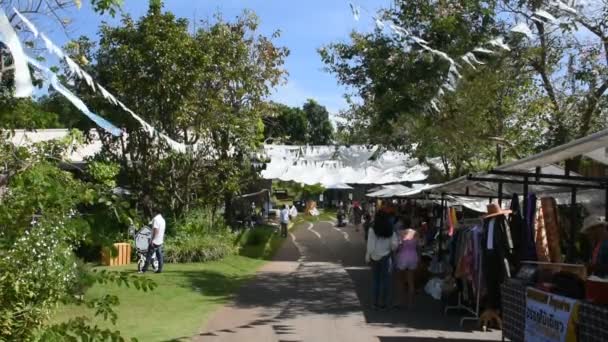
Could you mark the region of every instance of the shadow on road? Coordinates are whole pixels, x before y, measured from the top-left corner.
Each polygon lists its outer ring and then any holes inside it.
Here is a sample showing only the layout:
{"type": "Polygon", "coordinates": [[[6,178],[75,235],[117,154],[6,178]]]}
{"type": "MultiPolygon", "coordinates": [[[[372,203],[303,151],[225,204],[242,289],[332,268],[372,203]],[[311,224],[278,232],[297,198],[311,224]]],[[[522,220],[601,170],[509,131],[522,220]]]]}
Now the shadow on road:
{"type": "MultiPolygon", "coordinates": [[[[368,310],[371,306],[371,272],[364,262],[364,252],[365,244],[362,234],[346,229],[350,236],[349,240],[344,239],[342,232],[333,228],[330,224],[318,225],[314,228],[323,235],[323,240],[301,226],[296,233],[296,244],[290,239],[286,241],[274,260],[279,261],[293,262],[299,258],[301,252],[309,257],[299,264],[295,272],[259,272],[254,281],[245,284],[234,299],[232,306],[238,309],[250,309],[261,308],[269,315],[229,329],[207,332],[200,336],[214,336],[220,333],[240,332],[261,325],[270,326],[281,341],[298,341],[287,338],[294,334],[294,327],[288,324],[289,320],[322,315],[329,319],[363,314],[366,323],[372,326],[392,329],[396,333],[406,333],[414,331],[473,332],[459,326],[460,315],[443,315],[443,305],[424,294],[419,294],[416,299],[415,308],[411,310],[379,311],[368,310]]],[[[408,337],[393,337],[377,336],[381,342],[403,342],[436,340],[432,338],[408,337]]],[[[470,340],[462,339],[449,339],[450,341],[465,342],[470,340]]],[[[470,323],[470,328],[477,328],[474,323],[470,323]]]]}

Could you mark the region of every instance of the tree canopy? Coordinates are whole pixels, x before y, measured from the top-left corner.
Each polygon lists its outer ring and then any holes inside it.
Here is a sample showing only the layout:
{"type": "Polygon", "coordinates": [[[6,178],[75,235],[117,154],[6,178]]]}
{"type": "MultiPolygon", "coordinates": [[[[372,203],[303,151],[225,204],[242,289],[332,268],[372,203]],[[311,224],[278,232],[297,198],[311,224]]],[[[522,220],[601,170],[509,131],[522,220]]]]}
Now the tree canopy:
{"type": "Polygon", "coordinates": [[[323,145],[332,144],[334,139],[334,129],[329,117],[329,113],[326,108],[312,99],[308,99],[301,108],[295,107],[291,107],[281,104],[274,104],[271,111],[274,115],[265,118],[265,123],[264,136],[266,141],[271,141],[289,144],[300,144],[323,145]]]}
{"type": "Polygon", "coordinates": [[[396,3],[393,8],[381,11],[378,16],[424,41],[435,50],[445,52],[444,56],[432,53],[405,37],[377,28],[369,33],[353,32],[349,42],[332,43],[319,50],[329,72],[335,74],[339,81],[351,90],[351,107],[342,114],[344,120],[338,128],[341,137],[350,141],[364,140],[404,149],[423,159],[439,155],[444,161],[444,175],[450,178],[472,171],[486,169],[509,159],[515,158],[583,136],[605,126],[605,114],[599,104],[606,101],[606,60],[600,57],[606,54],[605,36],[606,3],[590,6],[579,6],[575,16],[539,1],[464,0],[455,2],[416,0],[396,3]],[[454,67],[461,78],[453,92],[441,88],[448,77],[460,78],[451,73],[454,67]],[[543,7],[558,18],[555,22],[533,18],[535,11],[543,7]],[[510,31],[517,21],[530,27],[532,38],[510,31]],[[488,43],[502,35],[510,51],[493,46],[488,43]],[[467,53],[471,53],[479,63],[468,61],[467,53]]]}

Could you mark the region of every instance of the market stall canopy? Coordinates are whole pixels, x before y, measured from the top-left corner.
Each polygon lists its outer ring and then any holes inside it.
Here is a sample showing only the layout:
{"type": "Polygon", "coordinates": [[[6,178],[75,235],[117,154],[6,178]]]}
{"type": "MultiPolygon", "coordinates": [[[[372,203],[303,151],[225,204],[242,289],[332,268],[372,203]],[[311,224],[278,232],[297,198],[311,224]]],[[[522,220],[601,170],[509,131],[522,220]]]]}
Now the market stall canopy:
{"type": "MultiPolygon", "coordinates": [[[[524,186],[522,183],[522,177],[509,175],[497,175],[490,173],[480,173],[461,177],[445,183],[431,189],[430,191],[437,194],[446,193],[467,194],[472,196],[494,198],[498,197],[499,189],[499,185],[497,179],[503,180],[502,191],[505,197],[514,194],[523,194],[524,190],[524,186]]],[[[551,185],[541,184],[535,184],[534,179],[530,179],[530,183],[528,186],[529,193],[534,193],[539,196],[546,195],[554,196],[558,194],[565,193],[569,194],[573,184],[578,186],[579,188],[584,189],[592,183],[587,181],[560,179],[553,179],[550,181],[551,185]]],[[[541,168],[540,173],[544,175],[565,175],[565,169],[555,165],[549,165],[541,168]]],[[[535,173],[535,168],[526,171],[531,174],[535,173]]],[[[580,177],[580,175],[573,173],[569,174],[574,177],[580,177]]]]}
{"type": "Polygon", "coordinates": [[[396,194],[414,190],[412,188],[398,184],[392,184],[390,185],[383,185],[380,189],[370,192],[366,194],[367,197],[378,198],[386,198],[397,197],[396,194]]]}
{"type": "Polygon", "coordinates": [[[266,179],[276,179],[286,181],[292,181],[309,185],[320,184],[327,188],[336,184],[384,184],[425,181],[430,167],[421,164],[415,159],[404,153],[399,152],[382,150],[377,146],[354,145],[350,146],[306,146],[264,145],[264,152],[269,161],[262,173],[262,177],[266,179]]]}
{"type": "Polygon", "coordinates": [[[337,183],[335,184],[331,184],[324,186],[326,189],[343,190],[351,190],[354,188],[344,183],[337,183]]]}
{"type": "Polygon", "coordinates": [[[603,164],[608,164],[608,128],[585,137],[572,141],[568,143],[528,157],[509,163],[503,165],[497,168],[497,170],[507,171],[524,170],[533,169],[537,167],[542,167],[576,157],[581,156],[585,156],[603,164]]]}

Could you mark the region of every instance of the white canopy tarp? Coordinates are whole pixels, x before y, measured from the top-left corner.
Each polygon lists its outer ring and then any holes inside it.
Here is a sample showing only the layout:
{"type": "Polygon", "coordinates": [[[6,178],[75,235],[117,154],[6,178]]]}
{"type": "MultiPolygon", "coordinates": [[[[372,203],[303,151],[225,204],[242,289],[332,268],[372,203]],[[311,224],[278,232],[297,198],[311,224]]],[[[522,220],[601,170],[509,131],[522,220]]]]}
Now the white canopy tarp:
{"type": "Polygon", "coordinates": [[[385,198],[396,197],[396,194],[406,191],[410,191],[413,189],[404,185],[396,184],[392,184],[390,185],[383,185],[380,190],[373,191],[366,194],[367,197],[380,198],[385,198]]]}
{"type": "Polygon", "coordinates": [[[608,164],[608,128],[601,131],[542,152],[510,163],[505,164],[497,168],[497,170],[509,171],[533,169],[537,167],[543,167],[551,164],[556,163],[579,156],[585,156],[603,164],[608,164]]]}
{"type": "Polygon", "coordinates": [[[417,160],[410,157],[406,153],[380,150],[378,146],[367,147],[362,145],[344,146],[304,146],[264,145],[264,151],[266,156],[270,161],[262,172],[262,177],[266,179],[277,179],[285,181],[292,181],[309,185],[318,184],[328,187],[337,184],[384,184],[410,182],[418,182],[426,179],[429,168],[424,165],[420,165],[417,160]]]}

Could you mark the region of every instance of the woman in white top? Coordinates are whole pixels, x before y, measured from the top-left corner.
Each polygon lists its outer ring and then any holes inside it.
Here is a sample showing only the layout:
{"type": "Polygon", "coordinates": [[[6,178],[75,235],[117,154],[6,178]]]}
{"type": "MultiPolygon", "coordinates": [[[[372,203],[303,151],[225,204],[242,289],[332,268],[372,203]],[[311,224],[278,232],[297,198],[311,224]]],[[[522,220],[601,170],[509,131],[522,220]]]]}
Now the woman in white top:
{"type": "Polygon", "coordinates": [[[385,308],[388,303],[388,298],[390,282],[391,253],[396,250],[399,243],[398,236],[394,233],[392,217],[386,212],[382,210],[376,214],[373,229],[369,230],[367,245],[366,259],[366,263],[371,263],[373,278],[372,292],[373,298],[373,309],[385,308]]]}

